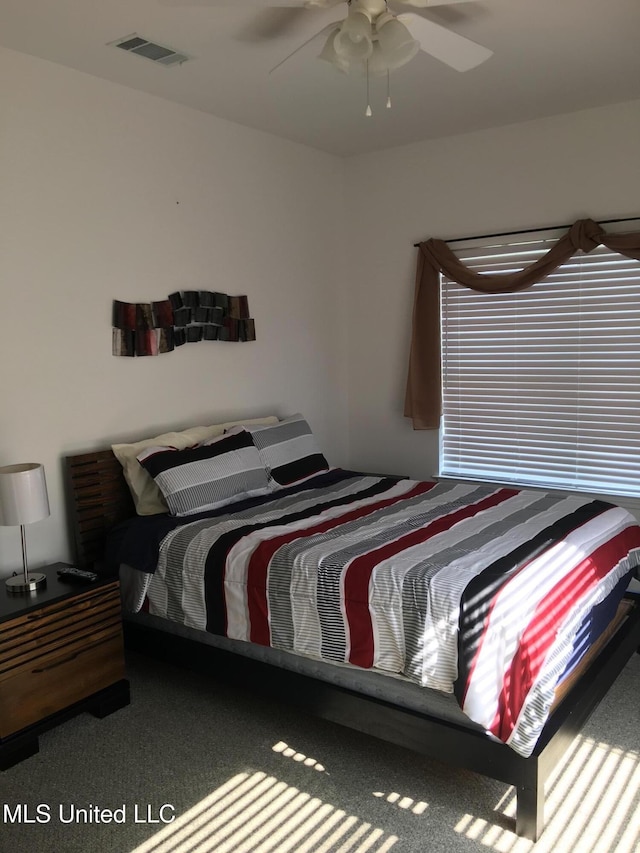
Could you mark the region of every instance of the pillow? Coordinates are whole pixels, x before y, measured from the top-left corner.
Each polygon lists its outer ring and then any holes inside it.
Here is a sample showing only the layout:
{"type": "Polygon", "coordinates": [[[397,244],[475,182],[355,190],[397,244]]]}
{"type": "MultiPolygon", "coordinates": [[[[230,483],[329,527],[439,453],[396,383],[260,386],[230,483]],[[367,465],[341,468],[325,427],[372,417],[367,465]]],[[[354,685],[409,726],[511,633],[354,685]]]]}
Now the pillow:
{"type": "Polygon", "coordinates": [[[172,516],[181,517],[215,509],[248,497],[266,494],[271,491],[267,474],[250,434],[244,430],[215,438],[203,444],[181,450],[170,447],[147,447],[137,457],[139,462],[154,480],[164,496],[172,516]]]}
{"type": "Polygon", "coordinates": [[[329,470],[330,466],[318,446],[308,423],[301,414],[296,414],[272,426],[253,426],[239,427],[235,429],[244,429],[251,434],[270,479],[271,485],[275,489],[301,482],[319,473],[329,470]]]}
{"type": "Polygon", "coordinates": [[[158,446],[172,447],[179,451],[223,434],[226,429],[238,424],[256,425],[277,423],[279,419],[275,415],[262,418],[238,420],[209,426],[192,427],[179,432],[170,432],[151,438],[145,439],[132,443],[112,444],[112,451],[122,466],[125,479],[129,487],[138,516],[165,513],[169,510],[157,485],[137,460],[137,455],[147,447],[158,446]]]}

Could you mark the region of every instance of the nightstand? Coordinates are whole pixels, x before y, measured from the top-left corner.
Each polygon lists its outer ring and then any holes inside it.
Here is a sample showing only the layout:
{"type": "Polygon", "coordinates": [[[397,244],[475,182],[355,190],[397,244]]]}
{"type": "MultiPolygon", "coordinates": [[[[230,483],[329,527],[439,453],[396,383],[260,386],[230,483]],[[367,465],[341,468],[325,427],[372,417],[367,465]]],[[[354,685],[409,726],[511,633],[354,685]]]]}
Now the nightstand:
{"type": "Polygon", "coordinates": [[[97,717],[103,717],[129,703],[129,683],[126,679],[118,579],[99,579],[94,583],[82,585],[63,583],[58,580],[57,571],[68,564],[56,563],[41,570],[48,576],[46,588],[27,595],[10,595],[0,588],[0,771],[39,751],[38,734],[87,709],[97,717]]]}

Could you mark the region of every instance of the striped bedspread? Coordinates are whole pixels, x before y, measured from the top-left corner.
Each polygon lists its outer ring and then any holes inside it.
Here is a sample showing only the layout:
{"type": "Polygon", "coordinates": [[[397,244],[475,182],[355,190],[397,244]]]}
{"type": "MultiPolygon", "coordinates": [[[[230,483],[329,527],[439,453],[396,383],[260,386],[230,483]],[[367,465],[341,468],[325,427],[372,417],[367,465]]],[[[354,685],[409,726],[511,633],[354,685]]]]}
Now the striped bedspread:
{"type": "Polygon", "coordinates": [[[640,559],[640,529],[629,512],[602,501],[532,491],[452,483],[432,483],[347,474],[330,483],[320,481],[294,494],[278,492],[258,506],[188,523],[171,531],[161,542],[159,563],[148,590],[150,612],[202,630],[315,657],[401,675],[422,686],[453,693],[467,716],[522,755],[530,754],[549,713],[555,685],[566,668],[578,629],[592,609],[615,593],[619,598],[640,559]]]}

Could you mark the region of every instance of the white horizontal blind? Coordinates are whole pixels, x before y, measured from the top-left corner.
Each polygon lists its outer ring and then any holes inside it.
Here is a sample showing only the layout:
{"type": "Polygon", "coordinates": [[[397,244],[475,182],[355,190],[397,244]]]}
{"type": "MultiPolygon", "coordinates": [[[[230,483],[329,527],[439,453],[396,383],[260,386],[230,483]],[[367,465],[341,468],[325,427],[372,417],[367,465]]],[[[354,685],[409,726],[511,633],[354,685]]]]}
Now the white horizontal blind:
{"type": "MultiPolygon", "coordinates": [[[[443,427],[441,433],[440,475],[617,495],[640,496],[640,263],[600,247],[587,254],[579,252],[545,280],[523,291],[496,295],[481,294],[442,278],[443,427]]],[[[545,254],[563,232],[551,232],[508,238],[500,245],[468,245],[453,250],[470,268],[480,272],[493,273],[519,270],[545,254]]],[[[640,219],[616,230],[639,231],[640,219]]]]}

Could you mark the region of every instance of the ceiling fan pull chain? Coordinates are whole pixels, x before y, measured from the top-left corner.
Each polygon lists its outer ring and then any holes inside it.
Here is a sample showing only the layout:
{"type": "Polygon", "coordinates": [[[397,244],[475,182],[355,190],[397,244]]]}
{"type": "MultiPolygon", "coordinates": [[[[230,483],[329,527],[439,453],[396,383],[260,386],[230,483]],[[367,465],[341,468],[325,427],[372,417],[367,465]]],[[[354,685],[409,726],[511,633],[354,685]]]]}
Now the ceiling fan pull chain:
{"type": "Polygon", "coordinates": [[[366,117],[372,117],[372,110],[370,105],[369,84],[369,62],[367,58],[366,63],[366,89],[367,107],[365,113],[366,117]]]}
{"type": "Polygon", "coordinates": [[[392,104],[391,100],[390,89],[390,72],[391,71],[387,70],[387,100],[386,105],[387,109],[391,109],[392,104]]]}

